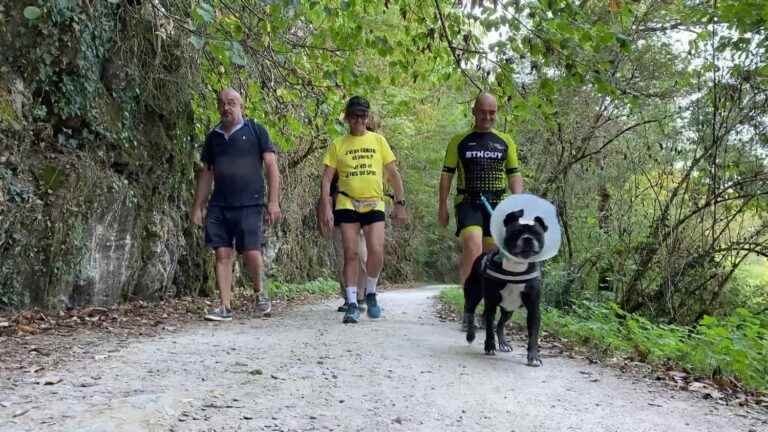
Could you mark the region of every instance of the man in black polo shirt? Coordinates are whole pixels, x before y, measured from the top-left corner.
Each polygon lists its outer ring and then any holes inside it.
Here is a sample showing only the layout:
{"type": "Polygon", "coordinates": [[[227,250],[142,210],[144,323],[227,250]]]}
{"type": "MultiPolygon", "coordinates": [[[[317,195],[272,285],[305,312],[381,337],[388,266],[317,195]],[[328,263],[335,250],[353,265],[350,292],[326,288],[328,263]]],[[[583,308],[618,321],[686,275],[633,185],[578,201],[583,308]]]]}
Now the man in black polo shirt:
{"type": "Polygon", "coordinates": [[[244,256],[246,266],[253,280],[254,291],[259,295],[258,309],[265,314],[271,311],[271,304],[263,284],[263,259],[261,251],[263,243],[262,218],[268,223],[276,222],[281,216],[279,201],[280,177],[277,164],[276,150],[264,126],[242,117],[242,98],[235,90],[228,88],[219,93],[218,106],[222,121],[207,135],[201,159],[204,165],[200,172],[191,216],[193,224],[202,225],[205,218],[205,243],[215,251],[216,261],[215,273],[221,300],[220,306],[207,312],[206,320],[232,320],[231,299],[232,271],[236,250],[244,256]],[[266,174],[268,193],[265,212],[265,190],[262,168],[266,174]],[[213,185],[213,193],[206,211],[204,211],[213,185]]]}

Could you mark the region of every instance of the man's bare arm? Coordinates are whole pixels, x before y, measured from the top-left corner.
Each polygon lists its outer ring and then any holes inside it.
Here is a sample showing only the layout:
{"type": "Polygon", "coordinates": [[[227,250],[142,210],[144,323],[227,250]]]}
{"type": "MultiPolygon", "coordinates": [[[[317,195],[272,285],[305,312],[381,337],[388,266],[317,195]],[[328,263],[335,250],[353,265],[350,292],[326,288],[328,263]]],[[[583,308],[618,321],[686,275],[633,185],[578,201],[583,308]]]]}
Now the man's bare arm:
{"type": "Polygon", "coordinates": [[[279,172],[276,153],[271,152],[267,152],[263,154],[263,158],[267,180],[268,192],[268,204],[272,204],[279,205],[280,199],[281,176],[279,172]]]}
{"type": "Polygon", "coordinates": [[[451,191],[452,182],[453,174],[443,172],[440,179],[439,186],[439,200],[438,204],[447,208],[448,199],[451,191]]]}
{"type": "Polygon", "coordinates": [[[192,208],[190,214],[193,223],[197,225],[202,225],[203,217],[203,212],[209,198],[213,183],[214,176],[214,172],[206,166],[203,166],[199,172],[197,184],[192,208]]]}
{"type": "Polygon", "coordinates": [[[439,184],[438,213],[438,224],[442,226],[447,226],[449,221],[448,204],[448,199],[450,194],[452,183],[453,174],[443,172],[441,175],[439,184]]]}
{"type": "Polygon", "coordinates": [[[274,152],[266,152],[262,155],[265,169],[268,191],[268,197],[267,210],[270,223],[279,220],[282,216],[279,205],[280,199],[280,193],[281,179],[278,167],[277,156],[274,152]]]}
{"type": "Polygon", "coordinates": [[[508,176],[508,187],[511,193],[516,194],[522,193],[524,189],[523,188],[523,180],[522,175],[516,174],[508,176]]]}

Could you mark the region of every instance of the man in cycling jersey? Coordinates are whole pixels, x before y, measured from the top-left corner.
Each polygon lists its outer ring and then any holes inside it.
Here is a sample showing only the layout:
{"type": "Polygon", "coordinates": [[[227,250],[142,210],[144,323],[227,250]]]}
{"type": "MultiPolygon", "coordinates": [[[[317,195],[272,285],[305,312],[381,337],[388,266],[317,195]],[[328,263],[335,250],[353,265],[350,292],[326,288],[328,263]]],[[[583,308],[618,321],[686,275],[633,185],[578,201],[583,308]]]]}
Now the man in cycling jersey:
{"type": "Polygon", "coordinates": [[[473,108],[474,124],[473,128],[456,135],[451,139],[446,152],[439,186],[438,223],[442,226],[447,226],[449,221],[448,200],[454,174],[458,174],[455,200],[456,236],[460,239],[462,250],[459,265],[459,274],[462,287],[469,274],[474,260],[484,251],[492,250],[495,246],[490,231],[490,212],[485,208],[481,198],[485,198],[493,208],[501,201],[507,190],[512,193],[523,193],[523,182],[517,156],[517,148],[511,137],[492,128],[496,120],[497,104],[495,97],[485,92],[476,98],[473,108]]]}

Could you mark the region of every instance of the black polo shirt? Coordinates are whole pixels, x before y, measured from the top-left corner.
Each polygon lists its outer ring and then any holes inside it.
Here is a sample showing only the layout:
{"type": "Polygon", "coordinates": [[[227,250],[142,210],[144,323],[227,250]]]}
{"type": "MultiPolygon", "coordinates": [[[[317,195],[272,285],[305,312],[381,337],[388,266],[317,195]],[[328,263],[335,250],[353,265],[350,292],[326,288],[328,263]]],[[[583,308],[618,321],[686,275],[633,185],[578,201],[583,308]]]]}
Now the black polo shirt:
{"type": "Polygon", "coordinates": [[[261,125],[251,120],[244,119],[243,123],[227,138],[220,129],[220,125],[208,133],[200,159],[214,172],[214,189],[210,204],[219,206],[232,207],[238,207],[254,205],[263,205],[265,201],[265,190],[263,172],[263,153],[272,152],[276,153],[276,149],[269,137],[267,130],[261,125]]]}

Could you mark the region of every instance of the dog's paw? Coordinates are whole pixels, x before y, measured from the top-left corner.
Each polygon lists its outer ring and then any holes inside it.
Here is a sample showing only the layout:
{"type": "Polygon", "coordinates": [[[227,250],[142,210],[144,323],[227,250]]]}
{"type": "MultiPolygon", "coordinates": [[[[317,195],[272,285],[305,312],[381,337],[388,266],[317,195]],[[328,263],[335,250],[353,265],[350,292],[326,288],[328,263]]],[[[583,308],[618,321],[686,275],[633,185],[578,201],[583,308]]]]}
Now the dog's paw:
{"type": "Polygon", "coordinates": [[[496,349],[495,343],[493,342],[486,342],[484,348],[486,355],[495,355],[496,349]]]}
{"type": "Polygon", "coordinates": [[[543,366],[543,363],[539,357],[538,354],[528,354],[527,361],[527,366],[534,367],[539,367],[543,366]]]}
{"type": "Polygon", "coordinates": [[[465,313],[464,316],[462,325],[463,329],[466,333],[466,338],[467,342],[471,344],[474,341],[476,332],[476,326],[473,314],[469,313],[465,313]]]}

